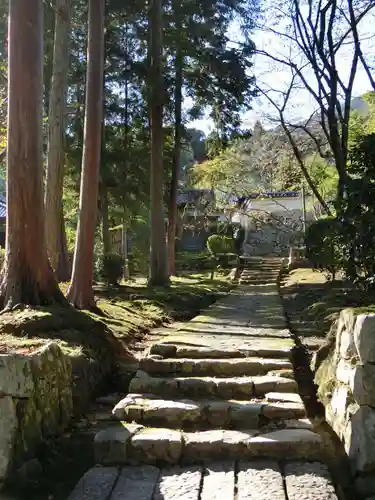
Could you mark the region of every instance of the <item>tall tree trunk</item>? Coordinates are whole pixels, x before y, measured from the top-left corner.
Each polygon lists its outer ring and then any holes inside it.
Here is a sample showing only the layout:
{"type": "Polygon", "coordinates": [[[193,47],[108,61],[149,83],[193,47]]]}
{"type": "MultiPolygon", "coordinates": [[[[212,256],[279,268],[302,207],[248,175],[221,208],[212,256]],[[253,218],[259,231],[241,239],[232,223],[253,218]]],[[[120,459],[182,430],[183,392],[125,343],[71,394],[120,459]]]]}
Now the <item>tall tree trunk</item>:
{"type": "MultiPolygon", "coordinates": [[[[122,245],[121,245],[123,261],[123,280],[126,281],[130,279],[130,274],[128,254],[128,246],[127,242],[128,238],[127,225],[127,211],[125,190],[126,188],[126,181],[128,173],[129,159],[129,107],[129,79],[128,71],[126,71],[124,94],[125,101],[124,122],[124,160],[123,181],[124,185],[122,201],[123,201],[123,212],[122,235],[122,245]]],[[[126,36],[125,40],[126,60],[128,61],[129,54],[128,45],[128,40],[127,25],[126,28],[126,36]]]]}
{"type": "Polygon", "coordinates": [[[122,255],[124,263],[123,270],[123,280],[126,281],[130,279],[129,261],[128,258],[128,235],[126,222],[125,221],[122,225],[122,245],[121,243],[122,251],[122,255]]]}
{"type": "Polygon", "coordinates": [[[98,185],[102,133],[101,135],[103,104],[103,77],[104,55],[104,17],[105,0],[89,0],[88,29],[88,56],[86,82],[86,98],[83,153],[79,211],[80,215],[78,224],[71,285],[68,291],[68,300],[76,307],[80,309],[95,309],[95,303],[92,285],[93,281],[94,240],[97,217],[98,185]]]}
{"type": "Polygon", "coordinates": [[[59,281],[68,281],[70,277],[70,267],[67,249],[62,198],[63,184],[65,124],[67,81],[67,75],[69,67],[70,5],[70,0],[56,0],[56,14],[52,81],[51,88],[49,108],[48,135],[48,143],[45,196],[47,249],[51,264],[59,281]]]}
{"type": "Polygon", "coordinates": [[[106,182],[102,177],[100,184],[100,204],[102,224],[102,229],[103,251],[105,256],[111,252],[110,238],[109,225],[109,219],[108,196],[108,190],[106,182]]]}
{"type": "Polygon", "coordinates": [[[163,187],[163,108],[164,94],[162,52],[162,0],[151,0],[150,10],[151,42],[150,61],[151,65],[150,70],[151,99],[150,106],[151,132],[151,185],[150,189],[151,205],[151,223],[149,284],[160,286],[167,285],[169,281],[167,272],[165,226],[164,217],[163,187]]]}
{"type": "Polygon", "coordinates": [[[43,0],[9,0],[9,29],[8,38],[9,48],[7,169],[7,210],[6,255],[1,277],[0,296],[1,305],[8,309],[18,304],[31,305],[49,304],[55,302],[66,303],[48,261],[45,238],[45,222],[43,196],[42,120],[43,70],[43,0]]]}
{"type": "MultiPolygon", "coordinates": [[[[184,60],[181,45],[178,39],[177,44],[175,60],[175,96],[174,94],[175,105],[174,147],[172,169],[172,174],[169,197],[168,216],[168,247],[169,275],[176,275],[175,264],[175,250],[176,232],[178,212],[177,211],[177,196],[180,166],[182,127],[182,96],[183,74],[183,68],[184,60]]],[[[177,34],[181,29],[181,25],[179,13],[175,12],[176,18],[176,28],[177,34]]],[[[179,10],[179,6],[176,6],[175,11],[179,10]]]]}

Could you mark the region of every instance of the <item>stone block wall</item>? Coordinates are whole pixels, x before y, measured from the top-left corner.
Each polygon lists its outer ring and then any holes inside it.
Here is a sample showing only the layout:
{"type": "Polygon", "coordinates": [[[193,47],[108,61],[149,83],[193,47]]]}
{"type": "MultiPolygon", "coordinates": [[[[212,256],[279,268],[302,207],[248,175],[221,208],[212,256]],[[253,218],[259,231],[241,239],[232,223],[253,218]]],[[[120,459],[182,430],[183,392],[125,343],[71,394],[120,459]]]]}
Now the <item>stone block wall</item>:
{"type": "Polygon", "coordinates": [[[347,452],[355,479],[359,498],[371,498],[375,493],[375,314],[357,314],[352,310],[342,311],[336,326],[336,336],[335,343],[328,356],[317,369],[316,376],[320,396],[325,405],[326,411],[326,418],[343,443],[347,452]]]}
{"type": "Polygon", "coordinates": [[[68,425],[73,414],[72,375],[72,364],[69,356],[65,355],[57,343],[51,342],[30,355],[18,354],[0,354],[0,484],[6,480],[11,472],[17,469],[29,458],[33,458],[38,445],[47,438],[61,433],[68,425]]]}

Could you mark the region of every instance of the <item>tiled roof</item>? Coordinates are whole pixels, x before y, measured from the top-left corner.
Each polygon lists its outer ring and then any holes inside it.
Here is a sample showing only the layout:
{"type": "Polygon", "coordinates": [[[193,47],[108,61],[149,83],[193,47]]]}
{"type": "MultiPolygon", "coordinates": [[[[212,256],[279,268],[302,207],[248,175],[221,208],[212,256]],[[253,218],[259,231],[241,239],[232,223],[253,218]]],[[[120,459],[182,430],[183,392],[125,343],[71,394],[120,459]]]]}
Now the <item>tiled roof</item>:
{"type": "Polygon", "coordinates": [[[255,199],[260,198],[258,199],[267,198],[275,198],[294,197],[298,197],[301,193],[297,191],[268,191],[270,192],[250,193],[242,198],[247,199],[255,199]]]}

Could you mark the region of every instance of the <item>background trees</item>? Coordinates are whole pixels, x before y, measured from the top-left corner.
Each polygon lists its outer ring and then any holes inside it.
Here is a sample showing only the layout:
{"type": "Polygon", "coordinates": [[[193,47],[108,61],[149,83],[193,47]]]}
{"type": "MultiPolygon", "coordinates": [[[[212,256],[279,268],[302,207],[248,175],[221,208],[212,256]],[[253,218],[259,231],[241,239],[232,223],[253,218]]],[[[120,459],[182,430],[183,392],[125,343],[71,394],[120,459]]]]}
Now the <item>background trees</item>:
{"type": "MultiPolygon", "coordinates": [[[[123,225],[122,254],[129,243],[125,233],[132,235],[134,264],[143,270],[151,238],[149,283],[168,283],[164,207],[168,206],[169,217],[170,271],[174,273],[174,249],[176,233],[177,196],[181,185],[190,183],[189,169],[194,162],[203,160],[206,153],[205,139],[200,132],[187,130],[186,123],[192,118],[208,113],[215,119],[216,136],[221,145],[240,127],[240,112],[248,108],[254,91],[252,78],[250,74],[253,45],[247,41],[246,50],[230,48],[226,34],[231,23],[237,18],[248,38],[258,7],[257,2],[248,0],[228,1],[205,0],[200,6],[187,2],[153,3],[153,38],[149,37],[149,10],[142,0],[126,5],[117,0],[107,1],[105,21],[105,43],[100,43],[104,13],[95,20],[92,3],[84,0],[56,0],[42,5],[45,16],[44,28],[38,23],[38,30],[45,43],[44,72],[37,109],[42,95],[43,133],[40,137],[40,150],[44,153],[32,165],[45,161],[45,233],[34,233],[42,248],[46,239],[50,262],[59,280],[68,280],[73,251],[74,257],[72,281],[68,296],[71,303],[80,308],[93,306],[92,281],[93,259],[100,255],[102,243],[107,257],[120,250],[118,245],[113,248],[109,228],[123,225]],[[103,143],[100,165],[100,191],[98,185],[99,152],[103,143]],[[87,29],[87,7],[89,3],[90,23],[97,23],[87,29]],[[101,59],[105,70],[99,87],[101,59]],[[103,119],[98,126],[99,105],[103,111],[103,119]],[[86,59],[86,36],[89,40],[88,55],[86,59]],[[97,230],[99,221],[102,226],[101,236],[97,230]],[[91,36],[94,29],[98,35],[91,36]]],[[[1,54],[0,90],[3,96],[2,114],[6,109],[7,51],[1,54]]],[[[22,237],[23,228],[12,223],[12,207],[9,211],[8,241],[22,237]]],[[[5,29],[8,10],[0,10],[0,36],[7,48],[5,29]]],[[[7,173],[8,191],[8,204],[14,208],[11,171],[7,173]]],[[[34,117],[28,123],[30,136],[37,131],[34,117]]],[[[14,168],[13,151],[9,157],[8,170],[14,168]]],[[[6,141],[2,140],[2,158],[6,157],[6,141]]],[[[36,93],[30,93],[30,100],[37,99],[36,93]]],[[[13,138],[14,130],[8,130],[8,136],[13,138]]],[[[37,182],[38,176],[29,176],[37,182]]],[[[33,200],[38,203],[38,193],[33,200]]],[[[104,1],[97,3],[102,8],[104,1]]]]}
{"type": "MultiPolygon", "coordinates": [[[[152,2],[150,11],[142,0],[126,5],[118,0],[107,0],[105,21],[105,43],[95,49],[105,65],[100,91],[97,83],[95,100],[102,113],[95,107],[95,117],[85,122],[92,100],[86,92],[86,65],[87,13],[87,0],[70,0],[72,22],[69,29],[69,0],[57,0],[44,6],[46,22],[43,31],[45,46],[43,93],[44,132],[42,148],[46,165],[46,234],[51,263],[59,279],[68,279],[67,253],[75,253],[73,281],[69,297],[79,307],[93,306],[91,279],[93,260],[103,252],[111,259],[113,254],[122,250],[123,257],[131,234],[133,262],[142,272],[150,264],[149,283],[168,283],[168,271],[174,273],[177,199],[180,188],[195,185],[212,187],[229,197],[244,194],[250,190],[298,189],[305,183],[328,213],[333,210],[326,200],[334,197],[338,208],[351,182],[349,150],[369,124],[350,110],[354,77],[359,66],[371,73],[371,65],[361,45],[360,23],[371,11],[374,2],[289,1],[266,12],[262,28],[290,45],[291,50],[287,57],[256,47],[251,38],[254,27],[259,24],[259,3],[255,0],[205,0],[200,3],[167,1],[161,4],[152,2]],[[255,53],[288,73],[284,89],[274,88],[253,75],[253,57],[255,53]],[[266,127],[258,123],[251,131],[243,129],[242,116],[250,108],[256,94],[269,102],[274,111],[266,127]],[[299,91],[307,92],[315,103],[314,113],[304,119],[296,120],[289,114],[299,91]],[[187,123],[202,116],[210,117],[213,129],[207,138],[198,130],[188,130],[187,123]],[[344,76],[339,70],[339,59],[343,46],[351,46],[350,71],[344,76]],[[113,243],[110,228],[122,226],[122,247],[113,243]],[[70,31],[71,56],[67,59],[66,35],[70,31]],[[85,291],[85,299],[78,299],[78,281],[85,291]],[[85,167],[89,163],[92,169],[89,183],[85,167]],[[150,12],[152,16],[153,37],[149,36],[150,12]],[[100,191],[97,173],[100,147],[100,191]],[[168,267],[166,249],[166,228],[168,232],[168,267]],[[103,117],[99,130],[97,118],[101,113],[103,117]],[[64,241],[64,222],[66,229],[66,248],[64,241]],[[93,128],[92,134],[87,130],[90,123],[93,128]]],[[[4,97],[0,125],[7,104],[4,92],[7,78],[6,52],[0,54],[0,91],[4,97]]],[[[5,41],[6,8],[0,11],[0,35],[5,41]]],[[[373,106],[372,97],[368,97],[368,107],[373,106]]]]}

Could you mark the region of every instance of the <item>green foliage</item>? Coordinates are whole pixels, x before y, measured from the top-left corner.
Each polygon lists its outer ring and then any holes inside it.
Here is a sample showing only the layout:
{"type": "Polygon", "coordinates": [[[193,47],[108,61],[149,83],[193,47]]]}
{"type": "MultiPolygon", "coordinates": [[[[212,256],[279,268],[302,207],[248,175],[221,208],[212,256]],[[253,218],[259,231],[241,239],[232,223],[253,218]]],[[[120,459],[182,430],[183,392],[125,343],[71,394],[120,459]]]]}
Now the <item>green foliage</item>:
{"type": "Polygon", "coordinates": [[[350,162],[348,169],[350,176],[347,188],[347,197],[340,217],[345,225],[347,240],[347,272],[352,279],[369,282],[374,281],[375,269],[375,149],[375,133],[360,138],[349,154],[350,162]]]}
{"type": "Polygon", "coordinates": [[[232,238],[219,234],[215,234],[210,236],[207,240],[207,247],[210,253],[215,256],[219,254],[224,254],[235,253],[234,243],[232,238]]]}
{"type": "Polygon", "coordinates": [[[95,263],[96,275],[106,283],[106,284],[115,286],[118,285],[122,277],[123,267],[123,260],[121,255],[115,253],[111,253],[107,255],[99,255],[95,263]]]}
{"type": "Polygon", "coordinates": [[[212,256],[210,252],[206,251],[199,252],[181,252],[177,253],[176,258],[176,269],[180,270],[201,271],[211,269],[212,265],[212,256]]]}
{"type": "Polygon", "coordinates": [[[312,262],[314,268],[330,273],[334,279],[337,272],[342,267],[343,263],[342,224],[335,218],[330,217],[318,220],[310,225],[307,229],[305,237],[306,253],[307,258],[312,262]]]}

